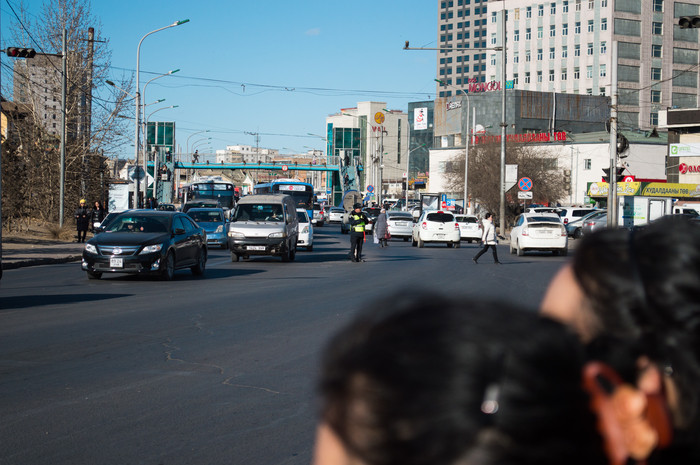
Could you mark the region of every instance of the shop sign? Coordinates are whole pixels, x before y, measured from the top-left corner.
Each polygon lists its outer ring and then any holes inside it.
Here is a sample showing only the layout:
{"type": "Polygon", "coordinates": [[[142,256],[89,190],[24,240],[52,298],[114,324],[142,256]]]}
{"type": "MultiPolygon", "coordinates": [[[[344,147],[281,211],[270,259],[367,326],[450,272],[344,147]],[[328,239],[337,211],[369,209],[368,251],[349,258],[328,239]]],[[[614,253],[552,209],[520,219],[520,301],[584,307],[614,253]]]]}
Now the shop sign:
{"type": "Polygon", "coordinates": [[[672,144],[669,144],[669,156],[674,157],[700,157],[700,143],[676,143],[672,144]]]}
{"type": "MultiPolygon", "coordinates": [[[[664,183],[648,183],[636,182],[626,183],[617,183],[617,194],[620,196],[639,196],[660,197],[683,198],[700,198],[700,184],[664,183]]],[[[602,182],[589,183],[589,187],[587,193],[588,197],[607,197],[609,189],[609,184],[602,182]]]]}
{"type": "Polygon", "coordinates": [[[684,163],[680,163],[682,164],[679,164],[679,170],[680,174],[696,174],[700,173],[700,165],[688,165],[684,163]]]}
{"type": "Polygon", "coordinates": [[[454,101],[452,102],[447,102],[446,106],[448,111],[450,110],[462,108],[462,102],[460,101],[454,101]]]}
{"type": "MultiPolygon", "coordinates": [[[[566,132],[554,132],[553,135],[548,132],[541,133],[515,134],[506,134],[506,142],[518,142],[522,143],[529,142],[539,142],[562,141],[566,141],[567,139],[566,132]]],[[[497,143],[501,141],[501,135],[496,136],[478,136],[474,139],[476,144],[483,143],[497,143]]]]}

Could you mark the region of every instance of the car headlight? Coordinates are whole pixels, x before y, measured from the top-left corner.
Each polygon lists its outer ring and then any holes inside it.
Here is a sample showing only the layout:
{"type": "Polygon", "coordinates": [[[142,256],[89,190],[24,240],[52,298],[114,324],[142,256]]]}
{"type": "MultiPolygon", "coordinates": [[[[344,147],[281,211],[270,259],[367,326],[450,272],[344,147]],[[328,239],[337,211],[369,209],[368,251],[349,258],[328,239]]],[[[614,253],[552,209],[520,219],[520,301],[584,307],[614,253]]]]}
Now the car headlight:
{"type": "Polygon", "coordinates": [[[219,225],[215,231],[215,233],[219,233],[223,232],[223,225],[219,225]]]}
{"type": "Polygon", "coordinates": [[[272,238],[281,238],[285,237],[285,233],[283,232],[275,232],[277,233],[272,233],[267,237],[272,238]]]}
{"type": "Polygon", "coordinates": [[[229,237],[236,239],[244,239],[245,237],[246,236],[242,233],[234,231],[229,231],[228,236],[229,237]]]}
{"type": "Polygon", "coordinates": [[[144,247],[140,253],[141,254],[145,254],[157,252],[161,251],[162,247],[162,244],[155,244],[157,245],[152,245],[144,247]]]}
{"type": "Polygon", "coordinates": [[[302,231],[302,234],[306,234],[309,233],[309,227],[307,226],[305,226],[302,231]]]}
{"type": "Polygon", "coordinates": [[[97,254],[97,250],[95,246],[91,244],[87,243],[86,243],[85,247],[85,251],[89,253],[97,254]]]}

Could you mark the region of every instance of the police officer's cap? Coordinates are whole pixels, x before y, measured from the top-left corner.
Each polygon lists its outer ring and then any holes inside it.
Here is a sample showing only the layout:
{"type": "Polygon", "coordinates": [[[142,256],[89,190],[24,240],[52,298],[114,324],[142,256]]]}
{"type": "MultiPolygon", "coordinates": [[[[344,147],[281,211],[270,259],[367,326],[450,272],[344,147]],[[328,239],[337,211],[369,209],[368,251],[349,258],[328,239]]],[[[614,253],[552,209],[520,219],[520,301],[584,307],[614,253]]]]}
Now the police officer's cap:
{"type": "Polygon", "coordinates": [[[355,209],[359,209],[363,207],[362,206],[360,203],[355,203],[353,208],[355,209]]]}

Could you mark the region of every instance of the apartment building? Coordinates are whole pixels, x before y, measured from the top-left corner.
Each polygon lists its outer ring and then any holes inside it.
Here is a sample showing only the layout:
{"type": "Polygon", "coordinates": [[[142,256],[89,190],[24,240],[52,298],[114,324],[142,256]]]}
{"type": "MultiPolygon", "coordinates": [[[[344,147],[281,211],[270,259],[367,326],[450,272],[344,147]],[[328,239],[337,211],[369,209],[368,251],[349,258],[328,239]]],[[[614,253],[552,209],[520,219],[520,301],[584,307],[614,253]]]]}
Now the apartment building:
{"type": "Polygon", "coordinates": [[[61,63],[60,58],[37,55],[31,59],[14,60],[13,100],[16,104],[26,106],[35,116],[36,121],[44,127],[49,134],[60,135],[61,111],[60,95],[61,89],[61,63]]]}

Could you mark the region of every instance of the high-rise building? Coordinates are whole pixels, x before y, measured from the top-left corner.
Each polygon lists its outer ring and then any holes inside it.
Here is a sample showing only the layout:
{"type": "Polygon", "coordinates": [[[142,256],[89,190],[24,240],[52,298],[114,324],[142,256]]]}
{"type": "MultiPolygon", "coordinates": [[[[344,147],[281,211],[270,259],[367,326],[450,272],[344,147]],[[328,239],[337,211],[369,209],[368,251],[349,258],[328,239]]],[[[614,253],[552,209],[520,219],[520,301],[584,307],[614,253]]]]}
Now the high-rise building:
{"type": "Polygon", "coordinates": [[[14,61],[13,99],[16,104],[23,105],[30,109],[37,123],[42,125],[49,134],[60,135],[61,111],[61,63],[60,58],[39,55],[30,59],[19,59],[14,61]]]}
{"type": "MultiPolygon", "coordinates": [[[[697,107],[698,91],[698,29],[679,29],[678,18],[685,15],[697,15],[700,11],[700,1],[676,2],[669,0],[560,0],[533,4],[530,0],[512,0],[507,4],[506,25],[506,43],[507,47],[506,80],[512,80],[516,89],[595,95],[610,95],[612,68],[617,64],[618,80],[618,118],[621,129],[650,129],[658,124],[658,111],[670,107],[697,107]],[[613,41],[618,41],[618,63],[612,63],[613,41]]],[[[500,18],[503,2],[490,4],[488,33],[493,44],[501,46],[502,26],[500,18]]],[[[487,80],[501,81],[501,57],[499,52],[490,52],[487,67],[487,80]]]]}

